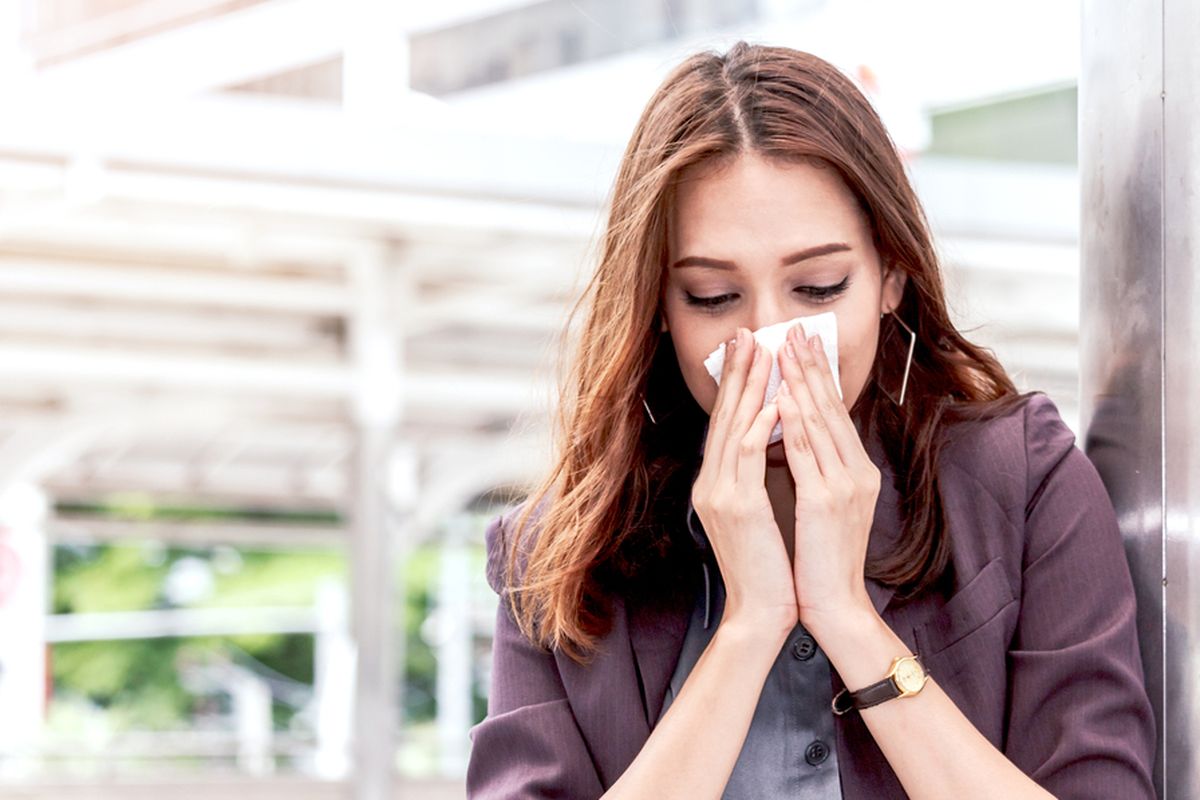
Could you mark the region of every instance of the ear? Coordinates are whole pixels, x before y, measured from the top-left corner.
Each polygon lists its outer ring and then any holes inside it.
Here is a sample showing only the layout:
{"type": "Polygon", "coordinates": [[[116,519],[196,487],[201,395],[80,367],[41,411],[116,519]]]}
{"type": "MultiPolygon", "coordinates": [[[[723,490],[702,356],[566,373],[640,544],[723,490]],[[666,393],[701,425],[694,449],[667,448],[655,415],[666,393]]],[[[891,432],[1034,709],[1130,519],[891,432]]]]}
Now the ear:
{"type": "Polygon", "coordinates": [[[887,313],[897,308],[902,298],[907,278],[907,274],[899,264],[894,263],[886,267],[882,283],[881,296],[881,313],[887,313]]]}

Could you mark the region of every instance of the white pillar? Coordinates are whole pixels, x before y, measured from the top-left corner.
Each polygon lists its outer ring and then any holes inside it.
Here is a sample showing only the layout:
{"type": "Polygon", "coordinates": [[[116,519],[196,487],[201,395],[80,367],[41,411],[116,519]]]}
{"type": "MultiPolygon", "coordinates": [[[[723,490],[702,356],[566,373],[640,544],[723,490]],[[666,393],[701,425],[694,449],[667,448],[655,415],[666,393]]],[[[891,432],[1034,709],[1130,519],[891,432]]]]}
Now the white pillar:
{"type": "Polygon", "coordinates": [[[402,355],[398,321],[402,318],[403,299],[389,268],[387,250],[366,247],[350,265],[355,303],[350,326],[350,344],[355,386],[350,411],[357,429],[354,471],[350,501],[352,614],[356,656],[354,718],[354,800],[383,800],[392,796],[402,676],[397,666],[404,663],[402,630],[396,623],[395,609],[403,591],[397,554],[407,509],[397,506],[390,483],[399,449],[395,438],[403,404],[402,355]]]}
{"type": "Polygon", "coordinates": [[[19,776],[31,767],[33,761],[25,755],[41,736],[48,687],[45,672],[45,618],[48,608],[47,544],[45,522],[48,504],[45,494],[31,483],[12,483],[0,491],[0,780],[19,776]]]}
{"type": "Polygon", "coordinates": [[[469,747],[468,731],[472,723],[472,675],[471,566],[466,542],[472,526],[468,515],[460,513],[447,520],[446,533],[440,548],[437,600],[437,639],[435,644],[437,664],[437,718],[439,769],[444,778],[460,778],[465,773],[469,747]]]}
{"type": "Polygon", "coordinates": [[[235,668],[230,672],[228,689],[231,695],[238,747],[237,758],[238,767],[249,774],[259,776],[274,772],[274,763],[272,755],[273,721],[272,712],[272,697],[269,684],[250,671],[242,668],[235,668]]]}
{"type": "Polygon", "coordinates": [[[314,693],[317,748],[314,764],[316,776],[326,780],[341,780],[348,776],[350,765],[351,730],[354,695],[355,654],[349,628],[347,591],[340,580],[329,580],[318,586],[316,600],[317,632],[314,643],[314,693]]]}

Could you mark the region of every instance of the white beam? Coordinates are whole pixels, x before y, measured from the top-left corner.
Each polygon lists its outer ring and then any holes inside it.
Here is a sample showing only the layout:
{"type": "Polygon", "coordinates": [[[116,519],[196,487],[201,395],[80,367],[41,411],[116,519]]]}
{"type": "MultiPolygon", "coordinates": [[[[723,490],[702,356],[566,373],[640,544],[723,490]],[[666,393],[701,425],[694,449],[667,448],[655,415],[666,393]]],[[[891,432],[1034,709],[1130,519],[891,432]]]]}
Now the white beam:
{"type": "MultiPolygon", "coordinates": [[[[69,214],[9,224],[7,213],[0,228],[0,240],[18,243],[22,252],[75,250],[107,255],[148,254],[164,262],[179,258],[194,262],[226,263],[231,267],[253,274],[267,266],[284,262],[317,276],[341,274],[337,266],[363,241],[357,236],[327,232],[320,235],[305,229],[284,230],[277,226],[265,226],[247,218],[237,219],[196,209],[161,206],[139,209],[135,216],[127,208],[93,205],[86,214],[69,214]]],[[[11,190],[15,181],[47,184],[37,189],[21,190],[43,194],[62,191],[63,167],[50,164],[30,164],[0,156],[0,184],[11,190]],[[34,166],[40,175],[29,174],[34,166]]],[[[14,191],[11,200],[13,207],[20,207],[20,192],[14,191]]]]}
{"type": "Polygon", "coordinates": [[[47,536],[54,543],[83,543],[152,540],[183,547],[208,547],[226,545],[249,549],[274,549],[333,548],[346,546],[346,530],[340,525],[232,522],[132,521],[73,516],[57,516],[47,522],[47,536]]]}
{"type": "Polygon", "coordinates": [[[404,18],[404,27],[411,33],[443,28],[533,4],[534,0],[457,0],[451,3],[411,3],[401,5],[405,9],[404,18]]]}
{"type": "Polygon", "coordinates": [[[186,95],[211,90],[281,73],[338,56],[345,44],[346,20],[338,3],[327,0],[273,0],[213,16],[156,34],[140,36],[126,43],[107,47],[41,71],[31,83],[35,96],[106,105],[119,100],[145,102],[153,98],[186,95]]]}
{"type": "Polygon", "coordinates": [[[417,530],[431,531],[437,528],[438,522],[459,512],[472,497],[504,483],[525,482],[531,486],[546,468],[551,454],[548,432],[542,430],[536,434],[527,433],[519,437],[510,435],[489,440],[443,441],[432,455],[426,468],[427,477],[414,518],[414,526],[417,530]]]}
{"type": "Polygon", "coordinates": [[[235,176],[242,181],[279,181],[290,191],[323,187],[359,189],[361,193],[504,202],[583,210],[593,216],[603,206],[622,153],[616,145],[586,141],[556,141],[537,136],[488,132],[472,118],[426,114],[368,125],[332,106],[256,97],[217,96],[138,106],[118,113],[106,108],[101,122],[72,105],[56,106],[45,101],[6,109],[5,124],[0,130],[0,152],[13,159],[24,153],[39,160],[56,159],[63,165],[84,153],[106,165],[103,187],[120,195],[108,185],[119,175],[235,176]]]}
{"type": "MultiPolygon", "coordinates": [[[[93,342],[101,340],[147,344],[151,347],[176,345],[247,348],[259,353],[274,352],[281,355],[303,353],[306,358],[323,355],[334,356],[340,351],[340,344],[334,334],[321,325],[321,319],[290,314],[264,318],[260,310],[246,311],[239,309],[168,309],[158,304],[134,308],[119,302],[107,303],[90,301],[85,307],[76,302],[49,302],[34,298],[17,298],[8,293],[0,301],[0,336],[93,342]]],[[[164,273],[156,271],[155,278],[164,273]]]]}
{"type": "Polygon", "coordinates": [[[100,641],[173,637],[227,636],[262,633],[314,633],[318,628],[315,612],[309,607],[258,607],[250,608],[188,608],[125,612],[102,612],[46,615],[46,641],[52,643],[80,641],[100,641]]]}
{"type": "Polygon", "coordinates": [[[100,421],[77,414],[63,414],[51,424],[48,419],[41,424],[21,428],[0,442],[0,493],[8,485],[19,482],[38,483],[48,474],[77,459],[104,429],[100,421]]]}
{"type": "Polygon", "coordinates": [[[296,184],[139,172],[110,171],[105,182],[106,196],[150,204],[168,203],[178,208],[202,207],[206,213],[219,212],[244,219],[248,213],[260,224],[270,220],[283,229],[304,227],[346,235],[355,231],[381,237],[391,234],[411,236],[457,230],[498,232],[578,241],[591,235],[597,229],[597,210],[551,202],[487,199],[473,195],[434,194],[400,189],[374,190],[308,184],[296,184]]]}
{"type": "Polygon", "coordinates": [[[206,274],[180,267],[163,266],[134,268],[107,267],[85,262],[56,261],[0,256],[0,296],[27,294],[94,299],[99,298],[129,303],[175,304],[340,315],[349,309],[349,295],[344,285],[311,279],[230,274],[206,274]]]}
{"type": "Polygon", "coordinates": [[[105,479],[91,479],[81,470],[73,469],[45,480],[44,487],[58,498],[80,501],[91,501],[116,494],[133,492],[152,497],[155,503],[193,502],[198,498],[210,503],[261,507],[285,511],[310,510],[323,512],[339,510],[344,504],[344,481],[339,479],[335,488],[318,492],[311,490],[298,490],[293,482],[278,479],[270,485],[247,483],[208,484],[174,481],[168,476],[140,471],[114,471],[112,477],[105,479]]]}
{"type": "MultiPolygon", "coordinates": [[[[59,386],[84,385],[136,385],[166,389],[203,389],[236,392],[350,398],[352,376],[348,367],[338,363],[282,363],[276,360],[136,352],[117,352],[98,347],[0,344],[0,373],[8,380],[48,380],[59,386]]],[[[457,372],[410,371],[405,377],[405,396],[408,407],[452,410],[458,413],[488,412],[498,415],[524,412],[544,396],[548,388],[524,375],[473,370],[457,372]]]]}
{"type": "Polygon", "coordinates": [[[465,291],[440,299],[424,301],[417,304],[406,314],[405,333],[412,336],[428,332],[470,326],[485,330],[532,332],[536,334],[549,334],[558,332],[566,322],[567,310],[564,303],[543,303],[531,302],[525,297],[513,297],[507,302],[488,291],[465,291]],[[497,314],[497,307],[504,309],[503,314],[497,314]]]}

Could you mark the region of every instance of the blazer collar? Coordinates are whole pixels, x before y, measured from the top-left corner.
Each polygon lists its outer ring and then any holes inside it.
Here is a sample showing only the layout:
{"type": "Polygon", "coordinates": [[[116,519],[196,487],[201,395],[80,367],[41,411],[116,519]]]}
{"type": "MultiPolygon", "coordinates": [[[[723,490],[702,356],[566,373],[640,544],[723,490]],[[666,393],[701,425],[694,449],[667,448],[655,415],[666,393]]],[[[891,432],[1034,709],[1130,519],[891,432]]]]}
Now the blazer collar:
{"type": "MultiPolygon", "coordinates": [[[[653,608],[638,604],[627,606],[629,637],[644,689],[644,705],[650,728],[659,715],[667,684],[676,664],[689,621],[691,605],[653,608]]],[[[893,485],[894,472],[887,460],[875,429],[872,425],[864,440],[864,447],[871,459],[881,471],[881,485],[868,543],[868,558],[877,558],[891,550],[900,534],[899,495],[893,485]]],[[[689,497],[685,518],[682,522],[701,554],[707,612],[713,607],[715,572],[716,567],[707,536],[689,497]]],[[[867,577],[865,587],[876,611],[882,616],[895,592],[894,588],[867,577]]],[[[703,454],[707,425],[700,438],[699,453],[703,454]]]]}

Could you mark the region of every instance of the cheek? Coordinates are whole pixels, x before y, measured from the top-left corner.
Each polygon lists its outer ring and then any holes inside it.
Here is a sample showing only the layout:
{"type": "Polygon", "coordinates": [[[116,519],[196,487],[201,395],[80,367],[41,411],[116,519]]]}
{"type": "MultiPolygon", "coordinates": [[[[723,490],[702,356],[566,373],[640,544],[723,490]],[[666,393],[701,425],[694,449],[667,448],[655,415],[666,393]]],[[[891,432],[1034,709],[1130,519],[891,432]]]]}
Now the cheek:
{"type": "Polygon", "coordinates": [[[715,403],[718,387],[715,381],[708,372],[704,365],[704,360],[713,348],[701,348],[681,357],[681,368],[684,379],[695,400],[707,413],[711,413],[715,403]]]}
{"type": "Polygon", "coordinates": [[[878,327],[869,323],[845,331],[845,338],[841,337],[843,330],[839,328],[839,375],[845,403],[849,407],[858,397],[870,374],[876,354],[878,327]]]}
{"type": "Polygon", "coordinates": [[[709,414],[714,406],[718,387],[704,366],[704,360],[720,344],[719,332],[707,332],[673,327],[671,333],[674,350],[683,379],[695,400],[709,414]],[[715,337],[711,346],[707,343],[715,337]]]}
{"type": "Polygon", "coordinates": [[[721,343],[734,334],[735,323],[729,319],[717,317],[708,318],[689,309],[681,298],[679,288],[668,284],[663,305],[678,365],[683,379],[695,402],[703,408],[706,413],[711,413],[717,396],[718,386],[705,367],[703,362],[721,343]]]}

